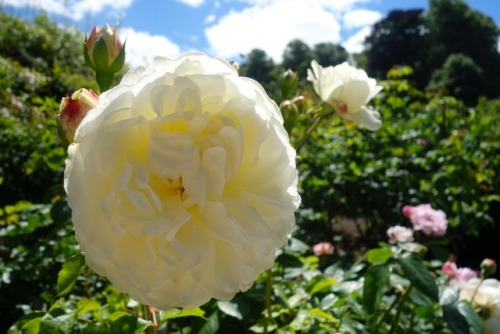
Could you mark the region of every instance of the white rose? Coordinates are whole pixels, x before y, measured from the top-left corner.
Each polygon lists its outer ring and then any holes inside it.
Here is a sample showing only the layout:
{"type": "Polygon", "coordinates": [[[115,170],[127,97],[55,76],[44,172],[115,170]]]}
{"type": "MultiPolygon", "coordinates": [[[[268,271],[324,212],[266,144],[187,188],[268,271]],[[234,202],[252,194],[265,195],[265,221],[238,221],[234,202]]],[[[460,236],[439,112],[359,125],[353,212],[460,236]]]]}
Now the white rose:
{"type": "Polygon", "coordinates": [[[473,307],[479,310],[479,314],[483,319],[483,333],[490,334],[497,334],[500,324],[500,282],[495,279],[486,279],[481,283],[480,278],[474,278],[462,284],[460,291],[460,299],[471,302],[473,307]],[[476,287],[480,284],[479,288],[476,287]]]}
{"type": "Polygon", "coordinates": [[[389,228],[388,228],[387,232],[386,232],[389,239],[389,243],[394,244],[399,243],[410,242],[414,240],[413,234],[413,230],[399,225],[397,225],[389,228]]]}
{"type": "Polygon", "coordinates": [[[374,131],[379,129],[381,126],[380,114],[376,111],[365,106],[383,87],[376,85],[376,80],[368,77],[365,71],[356,68],[345,62],[336,66],[323,67],[313,60],[311,64],[312,70],[308,68],[308,75],[307,79],[312,82],[315,90],[322,100],[332,106],[342,118],[358,122],[370,130],[374,131]]]}
{"type": "Polygon", "coordinates": [[[295,166],[295,151],[290,145],[279,109],[259,84],[248,78],[239,77],[237,71],[227,62],[198,53],[188,53],[174,60],[158,57],[146,67],[129,72],[118,86],[101,95],[97,106],[90,111],[76,131],[75,142],[69,147],[65,173],[65,185],[77,239],[89,265],[94,271],[107,277],[115,287],[142,303],[164,309],[175,307],[195,308],[213,298],[229,300],[238,292],[248,289],[261,271],[271,267],[275,258],[275,249],[284,245],[295,224],[294,213],[301,201],[297,191],[297,172],[295,166]]]}

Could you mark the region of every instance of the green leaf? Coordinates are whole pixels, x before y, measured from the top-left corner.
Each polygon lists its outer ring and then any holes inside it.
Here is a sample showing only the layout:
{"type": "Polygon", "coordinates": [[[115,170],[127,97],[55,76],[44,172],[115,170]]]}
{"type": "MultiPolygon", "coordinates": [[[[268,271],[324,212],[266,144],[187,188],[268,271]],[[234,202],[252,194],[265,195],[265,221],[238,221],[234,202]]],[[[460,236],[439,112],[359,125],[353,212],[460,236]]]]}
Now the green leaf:
{"type": "Polygon", "coordinates": [[[97,322],[93,322],[89,324],[82,328],[81,333],[82,334],[108,334],[109,332],[108,326],[106,324],[97,322]]]}
{"type": "Polygon", "coordinates": [[[66,201],[59,200],[53,204],[50,211],[50,215],[53,221],[58,224],[62,224],[69,220],[71,217],[71,210],[68,205],[66,201]]]}
{"type": "Polygon", "coordinates": [[[444,305],[451,304],[455,303],[458,300],[459,296],[458,292],[458,288],[454,286],[446,286],[443,290],[440,297],[439,302],[440,305],[444,305]]]}
{"type": "Polygon", "coordinates": [[[481,334],[482,332],[482,323],[481,319],[474,309],[473,309],[469,303],[465,302],[462,302],[457,305],[458,311],[459,311],[461,315],[463,315],[467,322],[469,326],[469,330],[471,334],[481,334]]]}
{"type": "Polygon", "coordinates": [[[367,271],[365,275],[363,290],[363,306],[366,312],[371,315],[375,313],[378,309],[383,296],[389,286],[390,280],[390,274],[388,266],[384,264],[379,264],[375,265],[372,265],[367,271]]]}
{"type": "Polygon", "coordinates": [[[337,326],[339,324],[339,320],[330,313],[324,311],[318,308],[313,308],[308,311],[308,313],[316,319],[320,321],[324,321],[328,322],[333,323],[337,326]]]}
{"type": "Polygon", "coordinates": [[[46,314],[41,321],[39,330],[39,334],[69,334],[73,333],[73,330],[77,320],[76,314],[63,314],[55,317],[50,314],[46,314]]]}
{"type": "Polygon", "coordinates": [[[33,312],[25,315],[18,320],[15,325],[9,329],[8,334],[15,334],[19,333],[26,334],[38,334],[39,330],[40,324],[45,313],[46,312],[42,312],[38,311],[37,312],[33,312]]]}
{"type": "Polygon", "coordinates": [[[393,253],[389,248],[378,248],[370,250],[366,253],[366,257],[367,261],[371,264],[378,264],[385,263],[392,257],[393,253]]]}
{"type": "Polygon", "coordinates": [[[203,326],[198,333],[199,334],[215,334],[217,333],[219,329],[220,324],[219,326],[218,312],[213,312],[208,319],[208,320],[203,326]]]}
{"type": "Polygon", "coordinates": [[[429,270],[425,267],[420,258],[414,254],[410,254],[399,259],[399,262],[403,269],[406,278],[420,291],[429,297],[436,302],[438,301],[438,289],[434,279],[431,274],[429,270]]]}
{"type": "MultiPolygon", "coordinates": [[[[37,311],[35,312],[29,313],[21,317],[15,324],[11,329],[13,333],[18,333],[14,330],[24,329],[26,325],[34,320],[36,324],[36,320],[39,319],[38,322],[41,321],[42,317],[45,315],[45,312],[37,311]]],[[[32,324],[27,327],[31,327],[34,325],[32,324]]],[[[36,332],[38,332],[38,327],[35,328],[37,328],[36,332]]],[[[9,333],[11,332],[9,329],[9,333]]]]}
{"type": "Polygon", "coordinates": [[[242,320],[243,318],[242,314],[238,311],[237,305],[234,303],[223,301],[218,301],[217,304],[218,308],[224,313],[235,318],[242,320]]]}
{"type": "Polygon", "coordinates": [[[447,324],[450,329],[455,334],[470,334],[468,322],[465,318],[459,311],[455,305],[443,305],[443,316],[447,324]]]}
{"type": "Polygon", "coordinates": [[[79,253],[69,258],[63,265],[61,270],[58,275],[57,286],[57,296],[62,296],[69,293],[72,289],[79,275],[81,270],[85,264],[85,259],[82,253],[79,253]]]}
{"type": "Polygon", "coordinates": [[[204,319],[206,319],[204,316],[205,312],[202,309],[198,308],[192,309],[190,310],[173,308],[169,310],[160,312],[160,319],[159,321],[161,322],[172,319],[186,317],[192,316],[196,317],[200,317],[204,319]]]}
{"type": "Polygon", "coordinates": [[[91,299],[83,299],[79,301],[78,302],[77,309],[78,315],[82,315],[86,313],[96,311],[101,309],[101,305],[98,301],[91,299]]]}
{"type": "Polygon", "coordinates": [[[314,285],[309,293],[311,296],[317,293],[327,289],[330,290],[331,286],[337,284],[337,279],[333,278],[329,278],[327,279],[323,279],[318,282],[315,284],[314,285]]]}
{"type": "Polygon", "coordinates": [[[124,315],[112,323],[109,333],[112,334],[142,334],[146,329],[152,325],[152,322],[143,319],[136,316],[128,315],[124,315]]]}

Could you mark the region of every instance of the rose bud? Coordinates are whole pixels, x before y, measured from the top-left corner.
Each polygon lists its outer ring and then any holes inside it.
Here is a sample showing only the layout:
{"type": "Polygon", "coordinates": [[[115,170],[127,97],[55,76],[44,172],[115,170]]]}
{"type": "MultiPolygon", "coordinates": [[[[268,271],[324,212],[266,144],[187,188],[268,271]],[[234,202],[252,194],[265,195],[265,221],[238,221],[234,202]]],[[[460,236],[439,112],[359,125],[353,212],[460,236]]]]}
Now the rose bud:
{"type": "Polygon", "coordinates": [[[105,24],[102,29],[94,27],[89,37],[85,39],[84,48],[84,53],[85,59],[89,67],[99,72],[108,72],[115,73],[119,71],[124,64],[125,56],[125,51],[124,44],[121,43],[117,30],[117,26],[112,28],[107,24],[105,24]]]}
{"type": "Polygon", "coordinates": [[[481,262],[480,266],[483,277],[487,277],[490,276],[496,272],[497,267],[496,263],[493,259],[487,258],[481,262]]]}
{"type": "Polygon", "coordinates": [[[297,86],[298,82],[298,77],[296,73],[290,69],[288,69],[282,73],[280,78],[281,80],[281,84],[282,96],[283,98],[287,98],[293,95],[297,86]]]}
{"type": "Polygon", "coordinates": [[[120,70],[124,64],[125,58],[125,43],[122,44],[117,32],[117,26],[111,28],[106,23],[101,30],[95,26],[88,38],[86,38],[84,45],[84,55],[87,65],[95,71],[96,80],[99,85],[101,92],[103,92],[111,88],[114,78],[114,74],[120,70]]]}
{"type": "Polygon", "coordinates": [[[60,106],[60,112],[57,117],[60,128],[63,141],[69,144],[73,142],[74,136],[77,128],[90,109],[91,109],[98,103],[98,97],[90,88],[89,90],[82,88],[73,93],[71,97],[66,97],[62,98],[60,106]]]}

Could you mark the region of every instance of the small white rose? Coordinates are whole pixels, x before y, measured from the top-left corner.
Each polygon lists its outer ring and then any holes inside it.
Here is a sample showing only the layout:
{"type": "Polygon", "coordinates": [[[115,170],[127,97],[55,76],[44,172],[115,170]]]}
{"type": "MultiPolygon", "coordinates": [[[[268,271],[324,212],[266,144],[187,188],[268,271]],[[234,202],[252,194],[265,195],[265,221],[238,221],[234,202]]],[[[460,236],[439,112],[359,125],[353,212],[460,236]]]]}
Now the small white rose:
{"type": "Polygon", "coordinates": [[[275,258],[275,249],[284,245],[295,224],[294,213],[301,201],[297,191],[297,172],[295,166],[295,151],[290,145],[279,108],[267,95],[261,86],[251,79],[239,77],[237,71],[227,62],[198,53],[188,53],[176,59],[157,58],[147,66],[128,72],[118,86],[101,95],[99,102],[78,127],[74,144],[70,145],[65,172],[65,185],[77,239],[89,265],[96,272],[109,278],[113,285],[141,303],[163,309],[174,307],[194,308],[213,298],[229,300],[239,291],[247,290],[262,271],[272,266],[275,258]]]}
{"type": "Polygon", "coordinates": [[[355,121],[373,131],[378,130],[381,126],[380,114],[377,111],[365,106],[383,87],[376,85],[376,80],[368,77],[365,71],[356,68],[346,63],[335,66],[323,67],[313,60],[311,64],[312,70],[308,68],[308,75],[307,79],[312,82],[315,90],[322,100],[332,106],[342,118],[349,120],[355,121]]]}
{"type": "Polygon", "coordinates": [[[394,244],[399,243],[410,242],[414,240],[413,234],[413,230],[399,225],[397,225],[389,228],[388,228],[387,232],[386,232],[389,239],[389,243],[394,244]]]}

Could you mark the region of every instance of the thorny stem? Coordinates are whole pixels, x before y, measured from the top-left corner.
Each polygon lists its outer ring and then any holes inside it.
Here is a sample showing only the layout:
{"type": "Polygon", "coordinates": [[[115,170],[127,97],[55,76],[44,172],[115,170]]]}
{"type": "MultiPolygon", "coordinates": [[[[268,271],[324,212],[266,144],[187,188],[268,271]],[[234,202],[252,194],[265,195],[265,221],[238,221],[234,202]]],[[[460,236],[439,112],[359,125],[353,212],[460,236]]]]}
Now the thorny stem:
{"type": "Polygon", "coordinates": [[[400,299],[399,302],[397,309],[396,314],[393,319],[391,325],[389,332],[389,334],[393,333],[397,326],[398,321],[403,308],[406,300],[413,286],[411,282],[407,289],[403,292],[403,294],[400,299]]]}
{"type": "Polygon", "coordinates": [[[377,333],[378,331],[379,326],[381,325],[386,317],[394,307],[400,299],[400,297],[396,297],[389,307],[389,308],[386,309],[377,323],[375,327],[375,331],[373,332],[377,333]]]}
{"type": "Polygon", "coordinates": [[[149,326],[146,330],[145,334],[159,334],[158,329],[159,325],[156,320],[156,308],[150,306],[144,305],[141,306],[142,310],[143,316],[145,320],[150,320],[153,322],[152,326],[149,326]]]}
{"type": "Polygon", "coordinates": [[[271,270],[273,269],[268,269],[266,272],[266,278],[265,299],[265,306],[264,327],[264,334],[268,334],[268,331],[269,321],[271,317],[271,295],[272,281],[271,270]]]}
{"type": "Polygon", "coordinates": [[[473,301],[478,291],[484,280],[484,277],[481,275],[480,281],[476,288],[475,289],[471,298],[470,303],[472,305],[473,305],[473,301]]]}

